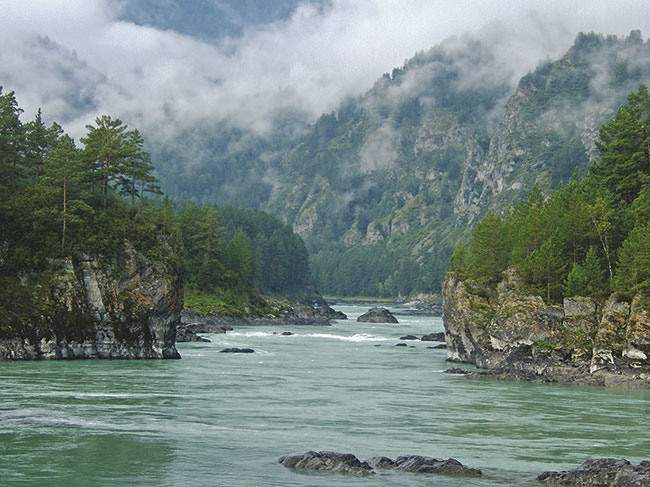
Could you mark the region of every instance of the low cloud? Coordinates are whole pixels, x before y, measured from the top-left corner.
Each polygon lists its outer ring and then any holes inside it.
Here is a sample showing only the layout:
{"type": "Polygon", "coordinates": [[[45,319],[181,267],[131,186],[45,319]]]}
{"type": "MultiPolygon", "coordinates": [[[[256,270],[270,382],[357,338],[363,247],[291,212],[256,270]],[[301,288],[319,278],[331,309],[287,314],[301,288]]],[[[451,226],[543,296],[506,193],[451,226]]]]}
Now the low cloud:
{"type": "Polygon", "coordinates": [[[475,71],[467,65],[467,83],[486,81],[491,75],[507,76],[513,83],[545,57],[557,57],[566,50],[579,30],[626,35],[633,28],[650,33],[650,2],[593,0],[568,3],[560,0],[548,0],[487,2],[475,0],[442,1],[416,0],[404,3],[387,0],[332,0],[324,5],[306,1],[298,6],[289,18],[244,31],[241,36],[212,41],[121,20],[109,1],[63,0],[25,0],[5,3],[0,21],[0,84],[7,90],[15,90],[20,105],[29,119],[40,106],[48,119],[60,121],[77,138],[85,132],[84,126],[102,113],[120,117],[130,125],[139,127],[151,138],[163,139],[183,128],[206,120],[221,121],[262,134],[272,130],[278,117],[312,121],[322,113],[334,110],[344,98],[365,92],[381,74],[403,64],[405,60],[451,36],[467,32],[482,33],[495,48],[494,69],[475,71]]]}

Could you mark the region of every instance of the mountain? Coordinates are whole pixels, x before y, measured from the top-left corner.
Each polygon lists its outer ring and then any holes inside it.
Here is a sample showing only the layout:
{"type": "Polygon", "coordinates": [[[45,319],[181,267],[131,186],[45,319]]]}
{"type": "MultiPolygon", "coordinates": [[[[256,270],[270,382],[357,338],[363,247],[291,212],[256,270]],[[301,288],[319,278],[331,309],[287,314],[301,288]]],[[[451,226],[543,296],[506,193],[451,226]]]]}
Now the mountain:
{"type": "Polygon", "coordinates": [[[260,136],[222,123],[195,127],[153,150],[163,186],[172,196],[270,210],[288,223],[302,236],[312,257],[312,268],[323,292],[345,295],[394,295],[438,291],[453,247],[458,239],[467,238],[474,223],[489,210],[504,211],[536,183],[546,194],[598,157],[595,147],[599,127],[609,119],[628,93],[650,79],[650,44],[644,43],[638,30],[625,37],[581,33],[561,59],[541,61],[536,69],[517,80],[514,69],[497,46],[473,37],[454,38],[410,59],[403,66],[383,75],[368,92],[343,103],[336,112],[324,114],[309,127],[298,122],[299,117],[288,111],[269,135],[260,136]]]}

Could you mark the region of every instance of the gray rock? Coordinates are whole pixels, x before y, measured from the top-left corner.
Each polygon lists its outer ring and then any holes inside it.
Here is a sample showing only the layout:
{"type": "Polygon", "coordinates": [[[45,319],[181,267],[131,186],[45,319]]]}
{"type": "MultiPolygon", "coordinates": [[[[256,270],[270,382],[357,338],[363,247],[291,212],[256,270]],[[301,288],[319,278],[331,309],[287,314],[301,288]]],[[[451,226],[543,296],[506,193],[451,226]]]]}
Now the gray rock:
{"type": "Polygon", "coordinates": [[[177,329],[176,340],[177,343],[186,342],[210,342],[210,340],[202,337],[197,334],[189,329],[184,327],[180,327],[177,329]]]}
{"type": "Polygon", "coordinates": [[[421,341],[426,341],[445,342],[445,335],[444,331],[439,333],[433,333],[426,335],[422,336],[421,341]]]}
{"type": "Polygon", "coordinates": [[[248,348],[226,348],[221,350],[220,349],[220,353],[254,353],[255,351],[254,349],[248,348]]]}
{"type": "Polygon", "coordinates": [[[160,254],[158,263],[151,262],[127,241],[111,259],[83,255],[79,263],[74,266],[72,260],[52,261],[53,270],[58,274],[57,286],[51,290],[50,299],[55,308],[56,319],[64,323],[55,322],[52,316],[41,316],[42,322],[33,323],[41,335],[33,342],[19,337],[0,340],[0,359],[21,360],[91,359],[144,359],[181,358],[175,346],[176,334],[183,302],[182,277],[169,271],[164,261],[177,258],[176,251],[161,235],[158,242],[160,254]]]}
{"type": "Polygon", "coordinates": [[[329,451],[309,451],[301,455],[279,457],[278,462],[288,468],[341,473],[349,475],[365,477],[375,474],[369,464],[361,461],[353,454],[340,453],[329,451]]]}
{"type": "Polygon", "coordinates": [[[389,310],[385,308],[373,307],[368,311],[357,318],[357,322],[384,323],[398,323],[398,321],[395,317],[389,310]]]}
{"type": "Polygon", "coordinates": [[[409,346],[405,343],[399,343],[394,346],[398,347],[405,347],[409,346]]]}
{"type": "Polygon", "coordinates": [[[453,475],[477,477],[482,475],[481,470],[465,466],[455,459],[451,458],[445,460],[416,455],[410,455],[408,456],[401,456],[396,459],[397,468],[404,471],[422,473],[433,473],[449,475],[453,475]]]}
{"type": "Polygon", "coordinates": [[[645,487],[650,486],[650,461],[644,461],[637,465],[633,465],[626,459],[600,458],[587,460],[579,467],[573,470],[558,472],[544,472],[537,477],[537,481],[553,484],[559,484],[590,487],[645,487]]]}
{"type": "Polygon", "coordinates": [[[398,338],[401,340],[418,340],[418,337],[417,337],[413,335],[408,335],[398,338]]]}
{"type": "Polygon", "coordinates": [[[365,463],[369,464],[372,468],[379,469],[391,469],[397,467],[397,464],[391,459],[387,457],[383,456],[376,456],[365,460],[365,463]]]}

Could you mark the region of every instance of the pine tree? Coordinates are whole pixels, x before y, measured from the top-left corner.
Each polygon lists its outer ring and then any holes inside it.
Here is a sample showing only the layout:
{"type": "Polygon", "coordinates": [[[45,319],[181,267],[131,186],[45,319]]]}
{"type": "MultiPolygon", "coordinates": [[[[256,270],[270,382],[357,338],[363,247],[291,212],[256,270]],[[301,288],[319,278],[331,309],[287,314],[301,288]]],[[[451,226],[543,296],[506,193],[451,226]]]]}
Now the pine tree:
{"type": "Polygon", "coordinates": [[[467,257],[467,250],[465,245],[463,241],[459,239],[449,261],[449,271],[459,273],[463,273],[465,269],[467,257]]]}
{"type": "Polygon", "coordinates": [[[639,91],[630,93],[627,103],[618,110],[613,120],[600,129],[600,141],[597,146],[601,154],[601,161],[592,167],[592,173],[611,194],[619,198],[627,204],[631,203],[639,193],[643,180],[640,176],[650,174],[650,112],[650,94],[646,85],[640,85],[639,91]]]}
{"type": "Polygon", "coordinates": [[[107,204],[108,192],[114,180],[124,173],[126,163],[136,150],[135,146],[129,143],[128,138],[127,126],[119,119],[113,119],[107,115],[103,115],[95,119],[96,126],[87,125],[88,132],[86,138],[81,138],[81,142],[85,144],[84,155],[100,187],[104,208],[107,204]]]}
{"type": "Polygon", "coordinates": [[[559,243],[558,232],[556,231],[537,249],[533,252],[528,260],[528,264],[532,277],[532,283],[545,293],[547,302],[560,297],[562,294],[562,284],[564,280],[566,264],[562,256],[561,249],[559,243]]]}
{"type": "Polygon", "coordinates": [[[630,233],[620,249],[617,270],[614,282],[614,289],[625,294],[634,294],[638,292],[650,293],[650,222],[644,225],[635,227],[630,233]]]}
{"type": "Polygon", "coordinates": [[[0,185],[16,190],[22,167],[21,156],[24,144],[24,128],[19,118],[23,110],[19,108],[13,90],[3,95],[1,85],[0,88],[0,185]]]}
{"type": "Polygon", "coordinates": [[[511,245],[507,227],[500,217],[490,212],[482,221],[478,223],[473,233],[471,245],[471,256],[469,260],[469,274],[478,281],[493,284],[500,280],[502,272],[509,266],[511,245]]]}
{"type": "Polygon", "coordinates": [[[607,279],[605,273],[602,268],[594,247],[591,246],[582,264],[574,264],[572,269],[567,277],[566,292],[566,296],[584,296],[602,299],[607,292],[607,279]]]}

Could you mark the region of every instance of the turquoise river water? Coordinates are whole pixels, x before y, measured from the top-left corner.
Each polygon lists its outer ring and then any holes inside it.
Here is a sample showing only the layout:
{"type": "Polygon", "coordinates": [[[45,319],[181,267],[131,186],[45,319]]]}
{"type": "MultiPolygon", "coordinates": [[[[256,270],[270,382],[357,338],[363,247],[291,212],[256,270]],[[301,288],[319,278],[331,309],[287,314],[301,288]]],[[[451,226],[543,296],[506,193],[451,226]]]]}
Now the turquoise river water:
{"type": "Polygon", "coordinates": [[[476,380],[446,373],[445,350],[428,349],[432,342],[408,342],[411,347],[394,347],[405,334],[421,335],[443,330],[441,318],[401,316],[399,325],[357,323],[354,318],[368,308],[340,306],[352,318],[329,327],[243,327],[224,335],[207,335],[213,343],[178,345],[182,361],[96,361],[0,363],[0,485],[21,486],[269,486],[466,486],[470,487],[538,485],[534,478],[541,471],[572,468],[592,457],[624,457],[636,462],[650,457],[650,391],[632,391],[476,380]],[[483,478],[469,479],[387,471],[370,478],[352,478],[336,474],[306,474],[288,470],[277,463],[278,457],[310,450],[331,450],[354,453],[362,460],[371,456],[417,454],[442,458],[454,457],[466,465],[483,469],[483,478]],[[251,347],[255,354],[219,354],[223,347],[251,347]],[[294,331],[294,336],[280,336],[281,331],[294,331]]]}

